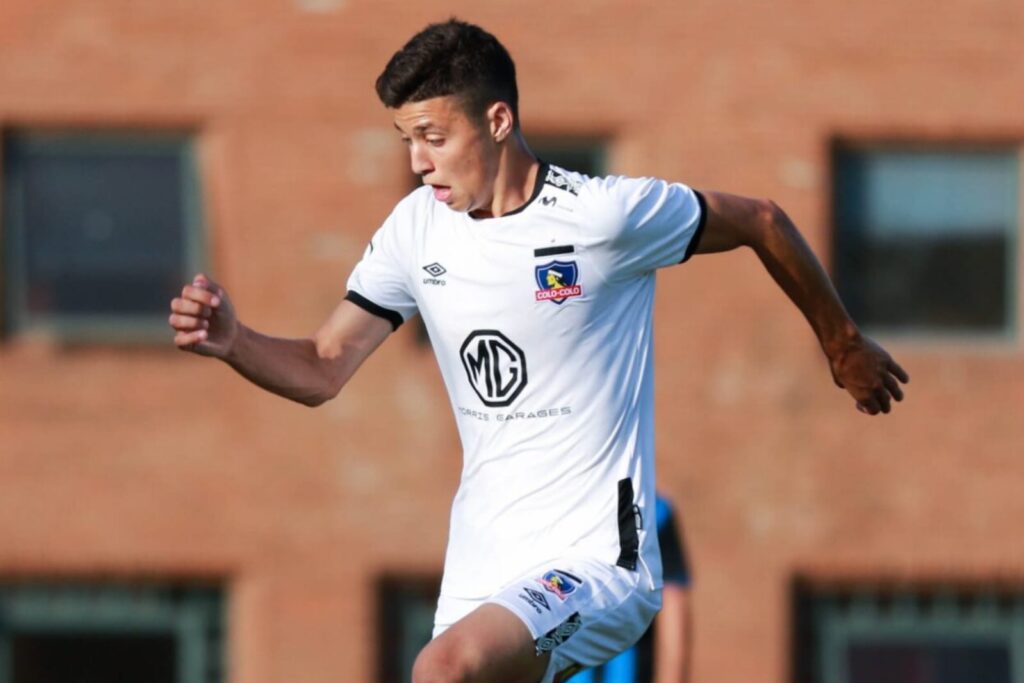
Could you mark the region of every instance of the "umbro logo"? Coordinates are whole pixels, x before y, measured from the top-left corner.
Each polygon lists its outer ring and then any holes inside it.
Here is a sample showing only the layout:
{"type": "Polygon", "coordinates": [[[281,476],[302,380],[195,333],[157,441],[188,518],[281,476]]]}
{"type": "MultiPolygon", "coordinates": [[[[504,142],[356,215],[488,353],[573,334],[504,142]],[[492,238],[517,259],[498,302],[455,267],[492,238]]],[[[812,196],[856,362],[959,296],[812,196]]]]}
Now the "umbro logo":
{"type": "Polygon", "coordinates": [[[540,592],[534,589],[528,587],[524,587],[524,593],[520,593],[518,597],[523,600],[532,607],[539,614],[543,614],[542,608],[550,613],[551,609],[546,597],[540,592]]]}
{"type": "Polygon", "coordinates": [[[427,285],[442,286],[446,286],[446,280],[438,279],[448,271],[440,264],[435,262],[423,267],[423,270],[427,272],[431,277],[425,278],[423,280],[423,284],[427,285]]]}

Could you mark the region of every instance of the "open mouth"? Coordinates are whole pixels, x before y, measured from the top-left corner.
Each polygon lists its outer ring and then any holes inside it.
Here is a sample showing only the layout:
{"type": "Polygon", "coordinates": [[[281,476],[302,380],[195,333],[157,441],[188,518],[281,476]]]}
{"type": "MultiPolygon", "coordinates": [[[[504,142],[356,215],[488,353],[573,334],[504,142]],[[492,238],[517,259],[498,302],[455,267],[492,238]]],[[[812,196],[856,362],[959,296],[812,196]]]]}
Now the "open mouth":
{"type": "Polygon", "coordinates": [[[447,186],[436,185],[432,185],[434,196],[436,200],[443,202],[447,202],[451,195],[451,188],[447,186]]]}

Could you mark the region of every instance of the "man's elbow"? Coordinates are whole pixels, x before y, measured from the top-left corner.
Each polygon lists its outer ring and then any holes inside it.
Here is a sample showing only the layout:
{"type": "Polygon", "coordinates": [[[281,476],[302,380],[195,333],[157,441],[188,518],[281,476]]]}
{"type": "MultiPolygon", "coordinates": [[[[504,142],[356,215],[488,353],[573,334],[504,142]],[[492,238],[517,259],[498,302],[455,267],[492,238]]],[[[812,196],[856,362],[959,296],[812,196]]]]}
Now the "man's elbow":
{"type": "Polygon", "coordinates": [[[319,339],[313,339],[316,354],[315,362],[317,366],[315,374],[320,380],[315,388],[307,394],[297,399],[301,403],[309,407],[317,407],[333,399],[339,394],[345,383],[344,378],[340,371],[339,353],[335,349],[319,339]]]}
{"type": "Polygon", "coordinates": [[[297,402],[307,407],[314,408],[322,405],[333,398],[337,394],[331,395],[327,393],[318,393],[296,398],[297,402]]]}
{"type": "Polygon", "coordinates": [[[314,387],[310,387],[308,391],[300,395],[291,397],[297,402],[305,406],[312,408],[318,407],[331,400],[337,396],[341,388],[326,384],[314,387]]]}
{"type": "Polygon", "coordinates": [[[755,219],[752,223],[754,229],[747,235],[746,246],[756,249],[771,242],[781,233],[791,230],[793,226],[788,216],[782,208],[771,199],[756,199],[755,219]]]}
{"type": "Polygon", "coordinates": [[[783,209],[774,201],[770,199],[758,199],[758,223],[765,229],[769,230],[778,228],[789,223],[789,218],[783,209]]]}

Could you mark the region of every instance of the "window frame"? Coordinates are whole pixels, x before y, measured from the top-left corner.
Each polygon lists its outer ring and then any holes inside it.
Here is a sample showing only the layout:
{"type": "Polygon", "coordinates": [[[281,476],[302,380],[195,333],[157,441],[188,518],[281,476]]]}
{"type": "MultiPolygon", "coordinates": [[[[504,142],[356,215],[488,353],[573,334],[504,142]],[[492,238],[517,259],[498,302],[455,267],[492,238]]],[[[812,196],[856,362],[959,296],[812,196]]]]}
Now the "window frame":
{"type": "Polygon", "coordinates": [[[80,633],[112,635],[155,634],[172,636],[176,644],[178,683],[222,683],[227,680],[226,600],[223,589],[218,586],[201,584],[27,580],[0,582],[0,683],[9,683],[13,674],[12,640],[19,635],[50,635],[80,633]],[[211,647],[219,652],[210,653],[211,647]]]}
{"type": "Polygon", "coordinates": [[[442,572],[438,570],[414,572],[386,572],[377,577],[375,589],[377,623],[376,644],[377,670],[375,680],[379,683],[404,683],[410,680],[412,664],[418,652],[411,649],[414,633],[410,631],[410,624],[404,620],[407,615],[405,609],[412,605],[429,608],[431,614],[435,613],[442,581],[442,572]]]}
{"type": "MultiPolygon", "coordinates": [[[[590,156],[595,178],[609,174],[608,170],[611,147],[614,141],[611,137],[568,135],[561,135],[550,133],[541,133],[529,136],[528,145],[541,161],[561,166],[560,157],[579,155],[590,156]]],[[[586,169],[565,166],[566,170],[587,173],[586,169]]]]}
{"type": "Polygon", "coordinates": [[[847,656],[850,647],[864,641],[898,644],[916,640],[949,640],[954,643],[980,639],[1006,646],[1010,662],[1010,681],[1024,681],[1024,587],[980,583],[959,585],[923,582],[875,583],[865,581],[821,583],[801,577],[793,584],[792,608],[794,617],[792,649],[793,680],[797,683],[848,683],[850,674],[847,656]]]}
{"type": "Polygon", "coordinates": [[[927,152],[949,154],[980,152],[1003,152],[1015,158],[1016,186],[1016,225],[1008,226],[1006,234],[1006,324],[998,331],[959,331],[919,328],[902,329],[855,321],[866,334],[895,342],[911,344],[918,350],[933,350],[946,353],[952,350],[977,350],[985,352],[1018,352],[1022,346],[1021,328],[1024,323],[1024,294],[1021,289],[1024,278],[1024,237],[1020,234],[1024,228],[1024,141],[999,137],[961,137],[955,138],[926,136],[857,134],[833,136],[830,141],[828,155],[830,176],[827,197],[831,230],[829,247],[830,269],[837,288],[844,288],[838,277],[840,214],[839,188],[841,175],[839,160],[843,154],[902,153],[927,152]]]}
{"type": "Polygon", "coordinates": [[[2,130],[3,173],[2,186],[2,235],[4,278],[0,284],[3,294],[0,310],[0,338],[45,336],[66,343],[141,344],[163,344],[167,339],[166,310],[145,314],[75,314],[58,312],[32,313],[27,310],[26,222],[23,183],[23,169],[13,161],[18,154],[37,152],[50,154],[170,152],[179,158],[181,165],[180,188],[182,200],[182,282],[207,268],[207,246],[196,132],[184,129],[42,128],[21,126],[2,130]]]}

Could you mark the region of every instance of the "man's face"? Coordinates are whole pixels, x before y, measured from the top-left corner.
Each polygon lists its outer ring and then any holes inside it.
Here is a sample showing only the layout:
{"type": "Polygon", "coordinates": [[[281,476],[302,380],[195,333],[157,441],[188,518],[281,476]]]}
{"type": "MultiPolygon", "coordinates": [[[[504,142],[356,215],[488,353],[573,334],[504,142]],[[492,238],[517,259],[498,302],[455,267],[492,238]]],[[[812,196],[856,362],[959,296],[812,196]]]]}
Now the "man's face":
{"type": "Polygon", "coordinates": [[[489,210],[498,167],[498,146],[489,133],[487,121],[474,121],[469,118],[457,97],[443,96],[416,102],[408,102],[394,110],[394,122],[410,152],[411,170],[434,188],[434,197],[456,211],[467,212],[482,208],[489,210]]]}

